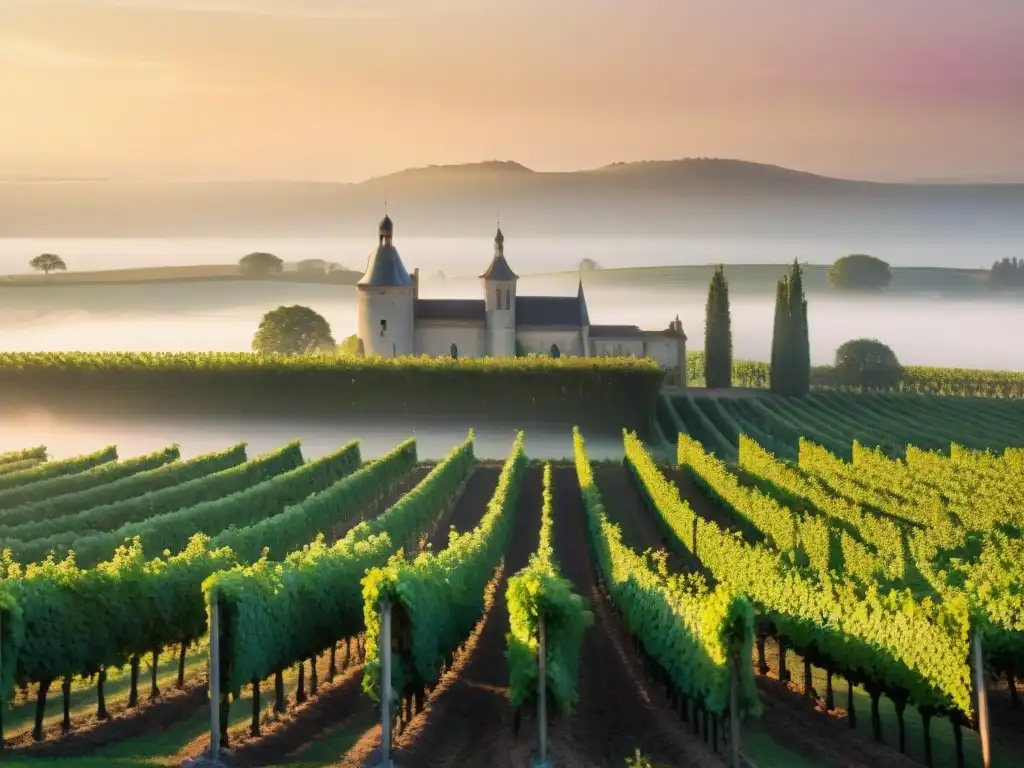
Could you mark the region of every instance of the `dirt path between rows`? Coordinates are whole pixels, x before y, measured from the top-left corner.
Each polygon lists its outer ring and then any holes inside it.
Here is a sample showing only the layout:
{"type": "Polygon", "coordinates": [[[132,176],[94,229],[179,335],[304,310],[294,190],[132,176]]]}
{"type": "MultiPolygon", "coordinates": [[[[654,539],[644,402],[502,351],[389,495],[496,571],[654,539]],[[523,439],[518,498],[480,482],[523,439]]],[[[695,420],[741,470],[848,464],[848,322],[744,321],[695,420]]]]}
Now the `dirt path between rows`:
{"type": "Polygon", "coordinates": [[[595,622],[586,635],[582,649],[579,681],[580,703],[565,723],[552,731],[552,751],[567,743],[570,751],[584,759],[577,765],[589,768],[620,768],[637,748],[656,764],[668,766],[721,766],[722,762],[699,741],[686,732],[659,692],[653,693],[633,652],[630,638],[624,631],[606,599],[599,590],[588,538],[587,525],[575,469],[567,467],[555,469],[555,555],[565,577],[572,581],[577,592],[590,600],[595,622]]]}
{"type": "Polygon", "coordinates": [[[400,765],[427,768],[449,768],[476,766],[483,768],[518,768],[524,764],[514,762],[517,752],[513,743],[513,714],[508,702],[508,672],[505,658],[506,636],[510,627],[505,592],[508,578],[526,565],[538,542],[542,499],[542,468],[534,465],[525,471],[517,503],[514,523],[505,553],[504,569],[497,582],[492,605],[460,671],[446,688],[430,701],[422,719],[397,739],[395,761],[400,765]]]}

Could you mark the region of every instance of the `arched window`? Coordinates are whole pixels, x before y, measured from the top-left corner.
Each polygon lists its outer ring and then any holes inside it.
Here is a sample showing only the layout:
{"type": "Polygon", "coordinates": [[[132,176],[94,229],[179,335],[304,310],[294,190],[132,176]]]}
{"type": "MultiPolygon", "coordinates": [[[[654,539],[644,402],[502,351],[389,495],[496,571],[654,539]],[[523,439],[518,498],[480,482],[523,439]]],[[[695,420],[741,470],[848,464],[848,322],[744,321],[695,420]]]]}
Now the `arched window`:
{"type": "Polygon", "coordinates": [[[505,294],[505,309],[507,310],[511,309],[511,293],[510,289],[506,289],[505,294]]]}
{"type": "Polygon", "coordinates": [[[550,350],[550,356],[553,358],[560,358],[560,352],[559,348],[556,344],[552,344],[550,350]]]}
{"type": "Polygon", "coordinates": [[[458,358],[458,351],[456,343],[452,343],[450,347],[450,354],[451,358],[456,359],[458,358]]]}
{"type": "Polygon", "coordinates": [[[502,301],[502,293],[500,287],[496,289],[496,309],[501,309],[502,301]]]}

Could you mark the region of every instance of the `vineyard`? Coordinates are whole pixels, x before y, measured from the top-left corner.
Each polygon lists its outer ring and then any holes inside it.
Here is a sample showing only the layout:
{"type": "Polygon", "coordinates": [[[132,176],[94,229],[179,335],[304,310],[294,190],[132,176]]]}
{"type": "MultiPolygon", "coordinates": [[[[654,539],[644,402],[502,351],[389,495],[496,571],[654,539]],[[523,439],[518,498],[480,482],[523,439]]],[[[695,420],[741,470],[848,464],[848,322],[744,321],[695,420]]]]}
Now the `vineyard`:
{"type": "Polygon", "coordinates": [[[541,749],[553,766],[600,768],[635,766],[1013,766],[1023,753],[1024,578],[1024,402],[1006,399],[817,392],[805,398],[662,396],[652,442],[624,431],[622,461],[591,462],[581,431],[574,432],[573,456],[549,463],[528,456],[524,432],[512,439],[504,462],[477,458],[472,432],[438,461],[422,461],[413,439],[370,459],[355,440],[311,461],[296,442],[257,456],[244,444],[189,458],[175,444],[142,456],[121,458],[115,445],[73,458],[52,458],[42,445],[0,454],[0,661],[5,765],[131,766],[181,765],[220,745],[225,765],[372,766],[386,741],[398,766],[525,768],[541,749]]]}

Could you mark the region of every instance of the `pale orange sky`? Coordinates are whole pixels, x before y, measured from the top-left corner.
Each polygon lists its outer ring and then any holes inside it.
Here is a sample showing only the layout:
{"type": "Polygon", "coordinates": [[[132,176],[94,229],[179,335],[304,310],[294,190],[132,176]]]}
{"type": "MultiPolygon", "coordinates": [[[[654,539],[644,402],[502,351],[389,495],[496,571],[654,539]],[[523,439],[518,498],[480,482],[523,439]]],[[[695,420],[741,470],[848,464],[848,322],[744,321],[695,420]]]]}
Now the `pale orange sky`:
{"type": "Polygon", "coordinates": [[[416,165],[513,159],[539,170],[566,170],[628,160],[703,156],[736,157],[856,178],[899,179],[954,176],[1024,176],[1024,0],[436,0],[0,0],[0,176],[98,176],[112,178],[293,178],[354,181],[416,165]]]}

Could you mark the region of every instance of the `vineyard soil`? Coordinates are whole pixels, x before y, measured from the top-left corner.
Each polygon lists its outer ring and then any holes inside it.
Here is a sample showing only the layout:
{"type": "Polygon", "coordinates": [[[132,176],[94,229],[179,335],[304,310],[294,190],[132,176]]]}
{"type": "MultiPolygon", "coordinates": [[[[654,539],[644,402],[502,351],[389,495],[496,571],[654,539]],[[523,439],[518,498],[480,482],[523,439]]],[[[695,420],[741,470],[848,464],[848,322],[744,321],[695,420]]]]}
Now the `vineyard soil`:
{"type": "MultiPolygon", "coordinates": [[[[430,698],[422,718],[417,717],[397,741],[396,762],[400,765],[446,768],[477,766],[481,768],[518,768],[513,740],[513,720],[507,697],[507,667],[504,656],[509,622],[505,593],[507,579],[526,565],[538,542],[541,509],[542,471],[539,466],[527,468],[523,476],[514,524],[506,550],[502,572],[495,585],[494,599],[479,631],[467,645],[465,663],[449,685],[439,687],[430,698]]],[[[528,739],[531,733],[519,734],[528,739]]]]}
{"type": "MultiPolygon", "coordinates": [[[[554,554],[564,576],[572,582],[577,593],[590,600],[596,623],[585,634],[580,665],[579,704],[566,723],[558,725],[552,733],[553,750],[560,742],[567,742],[570,750],[581,757],[579,765],[588,768],[620,768],[638,747],[656,766],[721,766],[720,760],[700,741],[686,731],[661,694],[650,685],[634,654],[631,641],[598,586],[588,540],[587,524],[575,468],[561,467],[555,471],[554,506],[554,554]]],[[[608,506],[621,505],[621,500],[614,496],[605,499],[608,506]]]]}
{"type": "Polygon", "coordinates": [[[648,513],[646,504],[630,475],[629,470],[621,463],[594,466],[595,480],[604,500],[609,519],[620,526],[626,544],[640,554],[649,548],[653,550],[665,550],[668,555],[668,567],[673,572],[700,572],[705,571],[698,560],[678,546],[673,546],[669,536],[658,520],[648,513]]]}

